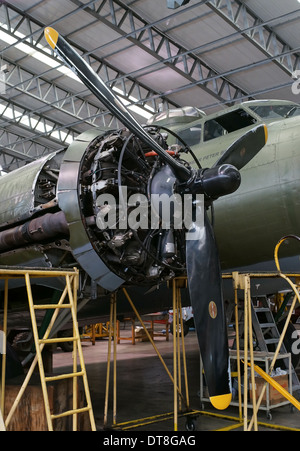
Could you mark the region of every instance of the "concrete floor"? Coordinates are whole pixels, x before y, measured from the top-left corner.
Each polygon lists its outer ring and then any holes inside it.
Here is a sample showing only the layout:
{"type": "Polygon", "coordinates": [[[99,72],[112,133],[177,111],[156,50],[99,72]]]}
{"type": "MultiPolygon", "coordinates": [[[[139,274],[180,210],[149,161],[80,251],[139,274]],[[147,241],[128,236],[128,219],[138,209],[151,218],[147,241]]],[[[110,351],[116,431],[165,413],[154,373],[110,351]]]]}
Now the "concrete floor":
{"type": "MultiPolygon", "coordinates": [[[[173,386],[166,372],[156,354],[150,342],[140,342],[134,345],[126,341],[122,341],[117,347],[118,358],[117,367],[117,424],[139,419],[173,412],[173,386]]],[[[97,429],[103,431],[103,424],[108,343],[106,339],[96,342],[95,346],[87,342],[82,343],[89,382],[97,429]]],[[[185,338],[189,384],[190,404],[191,410],[202,411],[199,395],[199,353],[196,334],[193,330],[185,338]]],[[[291,406],[289,405],[272,410],[272,421],[267,420],[265,411],[259,412],[259,421],[271,425],[279,425],[291,428],[300,428],[300,412],[291,413],[291,406]]],[[[235,422],[200,414],[194,420],[197,431],[212,431],[232,426],[235,422]]],[[[122,430],[135,431],[174,431],[174,423],[172,418],[167,421],[160,421],[137,428],[130,428],[134,425],[121,426],[122,430]]],[[[169,369],[172,373],[173,359],[173,338],[171,334],[169,343],[162,337],[156,338],[155,342],[169,369]]],[[[71,355],[58,350],[54,355],[54,372],[62,373],[71,362],[71,355]]],[[[230,407],[224,414],[238,418],[238,407],[230,407]]],[[[178,423],[178,431],[186,431],[186,417],[181,417],[178,423]]],[[[112,396],[110,396],[108,423],[112,425],[112,396]]],[[[205,403],[205,413],[218,413],[210,405],[205,403]]],[[[271,431],[276,430],[259,426],[259,430],[271,431]]],[[[129,335],[130,331],[123,331],[122,336],[129,335]]],[[[112,393],[112,380],[110,394],[112,393]]]]}

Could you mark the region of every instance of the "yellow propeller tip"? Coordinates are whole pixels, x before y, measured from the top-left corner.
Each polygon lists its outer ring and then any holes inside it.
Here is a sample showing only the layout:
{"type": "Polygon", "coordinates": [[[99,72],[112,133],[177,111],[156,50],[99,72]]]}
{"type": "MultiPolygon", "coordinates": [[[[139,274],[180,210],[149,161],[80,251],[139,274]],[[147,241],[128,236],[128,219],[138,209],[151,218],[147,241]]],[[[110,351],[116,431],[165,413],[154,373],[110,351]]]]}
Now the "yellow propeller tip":
{"type": "Polygon", "coordinates": [[[59,34],[57,31],[50,27],[47,27],[45,30],[45,37],[49,45],[54,49],[55,49],[58,40],[59,34]]]}
{"type": "Polygon", "coordinates": [[[210,397],[210,401],[213,406],[214,407],[218,410],[226,410],[229,406],[231,402],[232,398],[232,394],[231,393],[227,394],[213,397],[210,397]]]}

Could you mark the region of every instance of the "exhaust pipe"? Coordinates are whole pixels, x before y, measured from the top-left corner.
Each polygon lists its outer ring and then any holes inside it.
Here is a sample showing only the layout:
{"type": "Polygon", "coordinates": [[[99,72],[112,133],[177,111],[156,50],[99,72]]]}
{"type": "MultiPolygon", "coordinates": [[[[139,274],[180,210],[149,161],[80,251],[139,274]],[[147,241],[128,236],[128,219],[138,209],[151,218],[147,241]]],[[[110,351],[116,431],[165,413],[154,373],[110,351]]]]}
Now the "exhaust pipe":
{"type": "Polygon", "coordinates": [[[69,227],[64,212],[61,211],[54,214],[49,213],[41,217],[36,218],[22,225],[0,232],[0,252],[1,252],[17,248],[33,243],[40,243],[62,235],[69,236],[69,227]]]}

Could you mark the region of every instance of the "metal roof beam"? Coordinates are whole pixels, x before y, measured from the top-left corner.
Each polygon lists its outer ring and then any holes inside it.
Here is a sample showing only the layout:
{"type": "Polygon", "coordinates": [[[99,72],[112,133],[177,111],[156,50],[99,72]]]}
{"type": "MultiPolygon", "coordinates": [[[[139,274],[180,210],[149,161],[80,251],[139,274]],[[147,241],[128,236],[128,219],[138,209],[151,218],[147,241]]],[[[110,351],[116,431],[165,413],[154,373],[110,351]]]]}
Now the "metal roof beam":
{"type": "MultiPolygon", "coordinates": [[[[121,89],[125,88],[122,97],[131,104],[137,105],[149,114],[149,108],[158,111],[160,102],[159,97],[160,93],[153,90],[133,79],[131,79],[114,67],[92,54],[93,52],[88,52],[69,39],[69,41],[87,61],[93,68],[96,72],[100,74],[104,81],[112,86],[121,83],[121,89]],[[115,80],[125,77],[126,83],[115,80]],[[148,98],[153,99],[149,102],[144,102],[144,98],[148,98]],[[136,97],[136,101],[132,102],[132,96],[136,97]]],[[[17,8],[5,3],[0,4],[0,9],[3,13],[5,20],[3,31],[18,40],[16,44],[9,45],[0,51],[0,54],[4,54],[9,48],[19,43],[24,42],[34,50],[36,50],[36,45],[44,39],[44,31],[45,25],[19,10],[17,8]],[[16,34],[23,22],[26,26],[25,30],[22,29],[22,33],[27,32],[26,36],[22,38],[16,34]]],[[[52,50],[51,54],[45,52],[40,48],[37,50],[42,54],[44,53],[47,58],[51,58],[57,63],[57,67],[53,71],[64,65],[52,50]]],[[[84,5],[80,4],[76,10],[87,9],[89,4],[94,4],[94,1],[84,5]]],[[[170,106],[174,107],[179,106],[172,102],[168,102],[168,99],[164,99],[166,103],[170,103],[170,106]]]]}
{"type": "Polygon", "coordinates": [[[52,147],[27,138],[23,135],[4,129],[0,129],[0,163],[2,170],[9,172],[29,162],[60,149],[59,147],[52,147]]]}
{"type": "Polygon", "coordinates": [[[300,69],[300,57],[299,53],[293,51],[292,47],[287,44],[284,40],[269,27],[265,25],[264,21],[259,17],[243,3],[239,0],[209,0],[205,4],[221,17],[250,42],[286,73],[291,76],[295,70],[300,69]],[[247,29],[250,31],[245,31],[247,29]]]}
{"type": "Polygon", "coordinates": [[[68,126],[64,125],[26,108],[21,105],[6,99],[3,95],[0,95],[1,104],[0,107],[0,129],[12,125],[16,125],[22,129],[39,137],[43,136],[55,143],[67,145],[72,139],[72,141],[80,134],[76,130],[68,126]]]}
{"type": "MultiPolygon", "coordinates": [[[[96,5],[86,8],[86,12],[115,31],[146,52],[150,54],[163,64],[171,68],[190,82],[198,85],[209,94],[221,101],[225,101],[230,105],[238,95],[247,95],[247,93],[228,79],[224,78],[218,83],[208,81],[213,75],[218,76],[218,72],[203,61],[196,55],[192,53],[160,31],[152,24],[147,23],[144,19],[131,10],[128,6],[117,0],[103,0],[98,8],[96,5]],[[227,86],[224,90],[224,82],[227,86]],[[103,9],[106,13],[101,13],[103,9]]],[[[80,0],[69,0],[77,6],[83,5],[80,0]]]]}
{"type": "Polygon", "coordinates": [[[45,78],[37,76],[26,69],[17,64],[7,60],[2,60],[9,65],[9,71],[6,75],[5,79],[6,89],[6,94],[11,100],[15,99],[19,96],[12,95],[12,92],[16,91],[21,94],[25,94],[34,99],[42,102],[45,106],[35,110],[36,113],[48,111],[50,107],[66,114],[74,119],[80,120],[90,126],[105,125],[110,120],[106,112],[104,114],[103,109],[88,101],[81,96],[90,94],[86,89],[76,94],[70,92],[53,82],[47,81],[45,78]]]}

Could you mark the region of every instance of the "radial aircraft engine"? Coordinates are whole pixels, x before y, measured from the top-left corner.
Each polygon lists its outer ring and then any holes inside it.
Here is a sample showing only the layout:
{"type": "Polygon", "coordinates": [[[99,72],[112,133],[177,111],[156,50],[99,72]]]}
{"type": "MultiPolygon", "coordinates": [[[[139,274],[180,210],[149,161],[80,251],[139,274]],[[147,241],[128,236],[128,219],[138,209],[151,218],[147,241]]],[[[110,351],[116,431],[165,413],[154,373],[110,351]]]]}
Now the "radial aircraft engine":
{"type": "Polygon", "coordinates": [[[194,312],[196,328],[211,402],[218,410],[227,408],[231,400],[231,391],[227,332],[222,295],[220,263],[213,230],[207,211],[218,198],[235,192],[240,186],[240,171],[263,147],[268,139],[265,125],[258,125],[229,147],[211,169],[202,168],[192,151],[183,143],[170,148],[167,143],[168,132],[157,127],[142,127],[111,90],[64,39],[53,28],[47,28],[44,33],[48,43],[79,78],[125,127],[118,130],[111,130],[95,128],[82,134],[65,150],[48,155],[0,178],[0,265],[31,267],[50,267],[65,268],[78,266],[81,273],[81,286],[99,287],[112,293],[124,285],[153,287],[178,276],[187,274],[190,298],[194,312]],[[171,208],[169,227],[164,227],[162,203],[153,208],[152,198],[164,195],[190,199],[192,212],[189,223],[175,228],[176,207],[171,208]],[[188,153],[193,154],[193,168],[186,158],[188,153]],[[140,227],[134,227],[130,219],[135,218],[140,227]],[[150,213],[145,224],[145,211],[150,213]],[[153,209],[156,217],[153,228],[153,209]]]}

